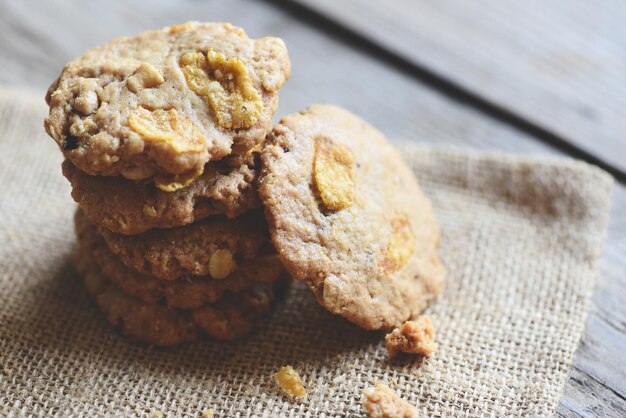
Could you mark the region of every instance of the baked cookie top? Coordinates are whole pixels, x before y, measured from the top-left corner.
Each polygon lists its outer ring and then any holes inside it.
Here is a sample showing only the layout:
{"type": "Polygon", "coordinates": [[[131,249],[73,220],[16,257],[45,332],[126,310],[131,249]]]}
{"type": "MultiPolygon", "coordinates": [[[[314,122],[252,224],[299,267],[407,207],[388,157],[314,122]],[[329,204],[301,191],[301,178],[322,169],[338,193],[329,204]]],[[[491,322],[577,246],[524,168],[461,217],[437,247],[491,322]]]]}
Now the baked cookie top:
{"type": "Polygon", "coordinates": [[[324,307],[367,329],[388,329],[398,325],[425,308],[443,286],[445,270],[436,252],[439,242],[439,230],[429,201],[420,190],[414,175],[382,133],[347,111],[335,106],[315,105],[305,111],[282,118],[269,135],[261,155],[263,164],[258,191],[264,206],[274,244],[283,262],[295,279],[306,282],[324,307]]]}
{"type": "Polygon", "coordinates": [[[122,37],[91,50],[68,63],[50,88],[46,97],[50,110],[44,124],[48,133],[58,144],[66,156],[81,170],[92,175],[121,175],[132,180],[153,178],[158,187],[170,191],[183,187],[202,172],[206,162],[219,159],[231,153],[242,153],[264,140],[277,104],[278,90],[290,75],[290,63],[283,40],[271,37],[251,40],[242,29],[226,23],[189,23],[147,31],[131,37],[122,37]]]}

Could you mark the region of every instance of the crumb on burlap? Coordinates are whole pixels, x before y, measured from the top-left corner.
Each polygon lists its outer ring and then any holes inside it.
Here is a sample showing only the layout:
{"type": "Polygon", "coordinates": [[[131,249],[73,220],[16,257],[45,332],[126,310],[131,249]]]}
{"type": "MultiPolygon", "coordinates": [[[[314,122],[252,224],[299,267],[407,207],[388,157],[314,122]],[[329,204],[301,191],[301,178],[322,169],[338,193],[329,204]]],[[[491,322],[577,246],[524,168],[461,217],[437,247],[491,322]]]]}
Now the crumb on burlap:
{"type": "Polygon", "coordinates": [[[430,317],[423,315],[412,321],[407,321],[400,327],[395,329],[385,336],[385,345],[390,357],[395,357],[398,353],[402,352],[411,354],[428,355],[434,352],[436,348],[434,341],[434,329],[430,317]]]}
{"type": "Polygon", "coordinates": [[[155,412],[154,414],[154,418],[163,418],[164,416],[163,412],[155,412]]]}
{"type": "Polygon", "coordinates": [[[275,378],[284,392],[292,396],[299,397],[305,396],[306,394],[303,383],[298,373],[290,366],[283,367],[277,372],[274,375],[275,378]]]}
{"type": "Polygon", "coordinates": [[[214,411],[211,409],[202,411],[201,418],[213,418],[214,416],[214,411]]]}
{"type": "Polygon", "coordinates": [[[368,412],[370,418],[420,418],[417,409],[412,404],[401,398],[392,390],[387,386],[383,384],[378,384],[374,387],[366,388],[363,393],[363,405],[368,412]]]}
{"type": "Polygon", "coordinates": [[[10,370],[9,369],[5,367],[5,368],[2,369],[2,373],[6,376],[8,376],[10,374],[10,370]]]}

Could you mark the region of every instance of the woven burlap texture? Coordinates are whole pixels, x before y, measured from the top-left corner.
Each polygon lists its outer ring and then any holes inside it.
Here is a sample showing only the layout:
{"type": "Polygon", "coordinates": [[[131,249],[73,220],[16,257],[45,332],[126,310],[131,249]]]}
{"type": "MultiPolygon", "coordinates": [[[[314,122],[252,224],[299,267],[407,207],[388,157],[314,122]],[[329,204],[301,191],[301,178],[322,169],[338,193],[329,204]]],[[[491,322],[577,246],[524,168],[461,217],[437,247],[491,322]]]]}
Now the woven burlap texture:
{"type": "Polygon", "coordinates": [[[60,173],[61,154],[42,129],[45,106],[40,97],[0,89],[0,387],[0,415],[155,416],[199,416],[203,410],[213,409],[217,417],[260,416],[364,416],[361,401],[363,388],[384,381],[419,408],[423,416],[551,416],[555,411],[583,328],[607,222],[611,180],[607,174],[585,164],[571,161],[505,156],[405,144],[398,145],[433,202],[442,231],[441,255],[449,271],[445,292],[428,311],[437,329],[438,352],[421,363],[405,360],[389,362],[380,333],[366,332],[322,309],[303,285],[295,285],[265,325],[252,337],[239,343],[202,342],[164,350],[131,343],[111,329],[74,274],[70,259],[74,241],[72,219],[74,207],[68,183],[60,173]],[[271,374],[289,363],[301,374],[309,394],[305,400],[291,400],[280,392],[271,374]]]}

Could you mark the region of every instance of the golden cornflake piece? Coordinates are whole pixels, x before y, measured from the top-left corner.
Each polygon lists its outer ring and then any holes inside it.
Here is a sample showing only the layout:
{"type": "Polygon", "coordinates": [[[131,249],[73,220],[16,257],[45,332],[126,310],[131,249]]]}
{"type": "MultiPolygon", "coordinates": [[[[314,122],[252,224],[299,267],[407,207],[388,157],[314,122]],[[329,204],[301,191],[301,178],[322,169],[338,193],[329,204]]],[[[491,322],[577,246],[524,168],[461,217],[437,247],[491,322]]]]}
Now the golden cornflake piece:
{"type": "Polygon", "coordinates": [[[214,416],[214,411],[212,409],[208,409],[210,410],[203,411],[201,415],[201,418],[213,418],[214,416]]]}
{"type": "Polygon", "coordinates": [[[385,336],[385,345],[390,357],[394,357],[401,352],[412,354],[427,355],[431,354],[436,350],[436,346],[434,342],[434,329],[430,317],[423,315],[418,317],[415,321],[407,321],[400,327],[395,329],[385,336]]]}
{"type": "Polygon", "coordinates": [[[406,215],[399,215],[394,218],[391,223],[392,229],[387,245],[378,259],[378,264],[387,274],[398,270],[405,264],[413,252],[414,248],[415,238],[411,225],[406,215]]]}
{"type": "Polygon", "coordinates": [[[234,271],[236,264],[230,251],[225,249],[217,249],[211,256],[209,262],[209,272],[212,278],[217,279],[223,279],[230,275],[234,271]]]}
{"type": "Polygon", "coordinates": [[[174,109],[167,110],[157,109],[153,111],[143,108],[137,108],[129,117],[128,122],[131,129],[140,135],[147,141],[166,143],[176,152],[181,153],[202,151],[206,142],[202,134],[190,119],[181,115],[174,109]]]}
{"type": "Polygon", "coordinates": [[[345,146],[341,144],[336,144],[329,139],[325,138],[319,138],[316,143],[313,172],[314,180],[324,206],[327,210],[336,211],[343,209],[351,205],[354,200],[354,182],[355,160],[353,153],[345,146]]]}
{"type": "Polygon", "coordinates": [[[199,95],[207,98],[219,125],[227,129],[248,128],[256,124],[263,110],[263,104],[261,96],[252,83],[247,69],[241,60],[235,57],[228,58],[212,50],[205,55],[200,52],[187,52],[180,57],[180,66],[189,88],[199,95]]]}
{"type": "Polygon", "coordinates": [[[144,165],[139,166],[135,166],[127,167],[121,170],[121,174],[126,178],[130,180],[141,180],[146,179],[152,177],[156,174],[156,169],[152,166],[144,165]]]}
{"type": "Polygon", "coordinates": [[[186,187],[193,182],[193,180],[202,174],[204,170],[203,166],[200,170],[182,174],[174,175],[161,174],[157,175],[154,179],[154,183],[156,187],[163,191],[168,192],[173,192],[186,187]]]}
{"type": "Polygon", "coordinates": [[[157,86],[164,82],[164,78],[161,74],[155,67],[144,61],[137,69],[126,81],[128,89],[135,93],[144,88],[152,88],[157,86]]]}
{"type": "Polygon", "coordinates": [[[300,377],[296,371],[290,366],[286,366],[281,368],[278,372],[274,374],[275,378],[284,392],[292,396],[299,397],[305,396],[306,392],[302,381],[300,377]]]}
{"type": "Polygon", "coordinates": [[[246,159],[250,157],[253,154],[257,153],[257,154],[261,152],[262,148],[261,144],[256,144],[253,148],[249,149],[244,155],[244,159],[246,159]]]}
{"type": "Polygon", "coordinates": [[[374,387],[366,388],[363,393],[363,405],[368,412],[370,418],[419,418],[418,410],[412,404],[401,398],[392,390],[387,386],[383,384],[378,384],[374,387]]]}
{"type": "Polygon", "coordinates": [[[169,32],[172,33],[176,33],[190,30],[194,25],[194,23],[192,22],[186,22],[186,23],[174,25],[169,27],[169,32]]]}

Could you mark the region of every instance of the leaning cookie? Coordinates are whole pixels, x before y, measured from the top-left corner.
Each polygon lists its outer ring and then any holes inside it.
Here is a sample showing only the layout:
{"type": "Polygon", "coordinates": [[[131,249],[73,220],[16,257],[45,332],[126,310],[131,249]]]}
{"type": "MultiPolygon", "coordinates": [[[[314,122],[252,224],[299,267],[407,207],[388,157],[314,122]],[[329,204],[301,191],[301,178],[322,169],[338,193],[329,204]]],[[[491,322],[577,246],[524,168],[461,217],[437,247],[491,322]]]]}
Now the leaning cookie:
{"type": "Polygon", "coordinates": [[[101,176],[91,176],[79,170],[67,159],[63,164],[63,174],[72,184],[72,196],[92,222],[114,232],[125,234],[138,234],[154,228],[170,228],[189,224],[212,215],[223,214],[232,218],[260,206],[255,184],[258,176],[258,170],[254,155],[249,155],[244,158],[238,156],[207,164],[203,173],[186,187],[173,192],[162,191],[151,182],[129,181],[119,177],[101,176]]]}
{"type": "Polygon", "coordinates": [[[204,334],[219,340],[230,340],[244,337],[259,327],[263,319],[269,312],[275,297],[275,292],[284,282],[273,284],[261,284],[239,293],[226,295],[217,302],[190,311],[173,309],[159,303],[147,303],[127,295],[105,278],[96,265],[79,246],[75,255],[75,266],[87,289],[107,316],[108,323],[120,328],[123,334],[133,339],[150,344],[162,346],[169,346],[197,340],[204,334]]]}
{"type": "Polygon", "coordinates": [[[316,105],[303,112],[282,118],[268,138],[262,154],[263,167],[259,187],[274,244],[283,262],[295,279],[306,282],[324,307],[367,329],[387,329],[397,326],[423,310],[443,287],[445,270],[437,254],[439,231],[430,202],[420,190],[414,175],[385,137],[373,127],[345,110],[334,106],[316,105]]]}
{"type": "Polygon", "coordinates": [[[76,229],[77,243],[93,260],[100,269],[103,275],[128,295],[149,303],[154,303],[164,301],[168,307],[182,309],[195,309],[217,301],[227,292],[237,292],[251,288],[262,282],[269,283],[278,280],[283,271],[280,261],[276,255],[262,256],[244,263],[234,272],[224,279],[218,280],[207,277],[192,277],[169,281],[161,280],[138,272],[128,267],[114,254],[110,250],[94,226],[85,221],[84,217],[76,217],[76,229]]]}
{"type": "MultiPolygon", "coordinates": [[[[235,219],[215,216],[186,226],[169,229],[154,229],[138,235],[129,236],[115,233],[99,227],[100,234],[112,252],[119,256],[125,264],[139,272],[164,280],[172,280],[194,276],[208,276],[214,279],[224,279],[240,269],[242,265],[260,255],[269,255],[274,252],[271,244],[266,222],[261,211],[251,211],[235,219]]],[[[78,229],[87,228],[89,223],[82,211],[78,210],[75,216],[75,220],[78,229]]]]}
{"type": "Polygon", "coordinates": [[[91,50],[66,64],[58,80],[50,87],[46,99],[51,109],[45,121],[46,132],[56,141],[66,157],[81,170],[92,175],[121,175],[132,180],[153,179],[158,188],[169,191],[184,187],[200,174],[208,161],[218,160],[232,153],[242,154],[264,140],[278,103],[278,90],[290,74],[290,63],[283,40],[270,37],[251,40],[242,29],[226,23],[189,23],[144,32],[131,37],[119,38],[91,50]]]}

